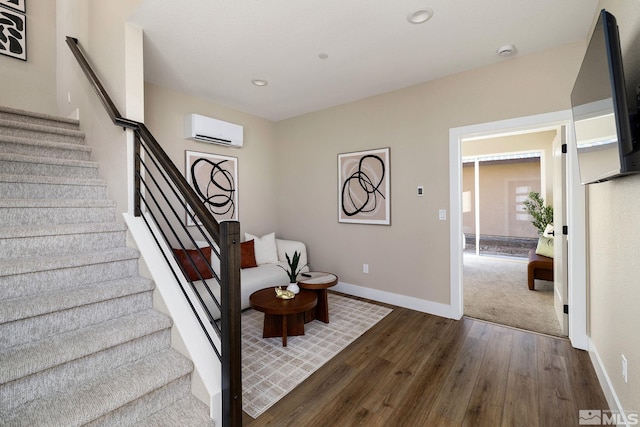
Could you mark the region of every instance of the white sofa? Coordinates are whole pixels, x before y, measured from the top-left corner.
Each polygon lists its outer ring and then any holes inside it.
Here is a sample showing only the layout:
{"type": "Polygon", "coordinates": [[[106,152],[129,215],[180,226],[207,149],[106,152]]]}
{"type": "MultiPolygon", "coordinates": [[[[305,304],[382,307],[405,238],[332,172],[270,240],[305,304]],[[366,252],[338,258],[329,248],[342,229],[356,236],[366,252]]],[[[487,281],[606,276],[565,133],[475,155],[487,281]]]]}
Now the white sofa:
{"type": "MultiPolygon", "coordinates": [[[[249,298],[252,293],[258,290],[269,287],[278,286],[286,286],[289,282],[288,275],[280,266],[287,268],[286,254],[291,258],[296,250],[301,253],[299,267],[304,266],[302,271],[308,271],[306,246],[303,242],[291,240],[275,239],[275,243],[277,256],[277,260],[273,256],[271,262],[258,262],[258,267],[246,268],[241,269],[241,309],[249,308],[249,298]]],[[[202,281],[197,280],[192,282],[198,290],[209,310],[213,315],[216,320],[221,316],[215,304],[208,295],[206,290],[202,281]]],[[[220,299],[220,287],[215,279],[212,278],[205,281],[218,300],[220,299]]],[[[212,266],[217,273],[219,273],[219,261],[214,255],[212,261],[212,266]]],[[[261,259],[256,255],[256,262],[261,259]]]]}

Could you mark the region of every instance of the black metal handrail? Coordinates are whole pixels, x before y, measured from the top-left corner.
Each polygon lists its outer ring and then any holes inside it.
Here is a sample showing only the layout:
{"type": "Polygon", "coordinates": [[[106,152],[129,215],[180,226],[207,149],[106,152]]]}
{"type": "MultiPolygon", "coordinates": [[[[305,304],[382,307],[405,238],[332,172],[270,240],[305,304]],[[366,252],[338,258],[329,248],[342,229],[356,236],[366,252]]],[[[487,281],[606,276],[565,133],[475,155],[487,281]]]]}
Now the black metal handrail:
{"type": "Polygon", "coordinates": [[[175,260],[181,271],[176,271],[168,255],[162,252],[183,294],[222,364],[222,418],[224,426],[242,426],[241,347],[240,318],[240,225],[236,220],[218,223],[151,133],[143,123],[122,117],[81,50],[77,39],[66,36],[66,42],[114,124],[134,131],[134,186],[135,198],[134,215],[142,218],[159,245],[162,238],[169,247],[174,247],[175,260]],[[216,344],[209,329],[214,329],[220,340],[220,349],[216,344]],[[182,211],[193,226],[186,226],[181,215],[182,211]],[[184,288],[182,284],[185,277],[190,288],[184,288]],[[212,265],[214,258],[219,260],[219,267],[212,265]],[[208,257],[206,248],[211,248],[212,258],[208,257]],[[155,229],[161,230],[159,236],[155,233],[155,229]],[[200,243],[201,238],[204,243],[204,249],[200,243]],[[198,313],[205,312],[204,318],[198,313]],[[221,296],[216,296],[216,289],[221,296]]]}

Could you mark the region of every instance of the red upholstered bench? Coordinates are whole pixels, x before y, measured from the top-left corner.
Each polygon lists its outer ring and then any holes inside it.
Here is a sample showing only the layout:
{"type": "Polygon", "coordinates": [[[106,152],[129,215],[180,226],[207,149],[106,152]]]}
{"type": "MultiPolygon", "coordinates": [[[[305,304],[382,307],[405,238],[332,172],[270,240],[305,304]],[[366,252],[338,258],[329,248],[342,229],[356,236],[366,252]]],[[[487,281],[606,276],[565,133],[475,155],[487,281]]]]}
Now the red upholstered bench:
{"type": "Polygon", "coordinates": [[[553,258],[542,256],[537,254],[534,248],[528,254],[529,263],[528,261],[528,286],[529,290],[534,290],[534,279],[553,281],[554,277],[553,271],[554,269],[553,262],[553,258]]]}

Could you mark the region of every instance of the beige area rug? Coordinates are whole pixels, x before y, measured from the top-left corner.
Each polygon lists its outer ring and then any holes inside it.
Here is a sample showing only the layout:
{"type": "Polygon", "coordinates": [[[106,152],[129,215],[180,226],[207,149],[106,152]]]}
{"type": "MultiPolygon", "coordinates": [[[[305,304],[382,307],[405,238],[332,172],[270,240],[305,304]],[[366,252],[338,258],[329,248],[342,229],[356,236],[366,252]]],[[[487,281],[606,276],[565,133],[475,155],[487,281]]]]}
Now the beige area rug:
{"type": "Polygon", "coordinates": [[[357,338],[390,313],[393,309],[330,293],[328,298],[330,323],[328,324],[315,320],[305,325],[305,336],[288,337],[287,347],[282,347],[282,338],[262,338],[263,313],[251,309],[242,313],[242,350],[243,410],[255,419],[357,338]]]}
{"type": "Polygon", "coordinates": [[[553,283],[548,281],[536,280],[535,291],[529,291],[527,284],[527,260],[472,255],[464,254],[464,314],[470,317],[536,332],[559,336],[563,336],[560,325],[555,314],[554,305],[553,283]]]}

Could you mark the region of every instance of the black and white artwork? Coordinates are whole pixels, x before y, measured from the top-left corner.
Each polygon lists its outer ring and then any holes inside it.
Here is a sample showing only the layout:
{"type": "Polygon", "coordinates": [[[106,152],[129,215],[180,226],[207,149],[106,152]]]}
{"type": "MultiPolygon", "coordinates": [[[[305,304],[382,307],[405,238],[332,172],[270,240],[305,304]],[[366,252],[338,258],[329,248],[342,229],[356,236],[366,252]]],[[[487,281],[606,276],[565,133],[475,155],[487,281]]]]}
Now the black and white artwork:
{"type": "MultiPolygon", "coordinates": [[[[26,19],[25,15],[14,11],[4,7],[0,7],[0,54],[12,57],[26,61],[26,19]]],[[[8,3],[3,1],[2,4],[8,3]]],[[[24,2],[22,4],[24,8],[24,2]]]]}
{"type": "Polygon", "coordinates": [[[390,225],[390,148],[377,149],[343,154],[338,154],[338,222],[349,223],[390,225]]]}
{"type": "Polygon", "coordinates": [[[0,6],[4,6],[15,10],[24,13],[26,12],[26,9],[25,0],[0,0],[0,6]]]}
{"type": "MultiPolygon", "coordinates": [[[[237,185],[238,175],[237,168],[238,158],[191,151],[186,151],[186,172],[187,180],[201,199],[207,208],[218,222],[238,219],[238,189],[237,185]]],[[[192,218],[187,214],[187,225],[194,225],[192,218]]]]}

